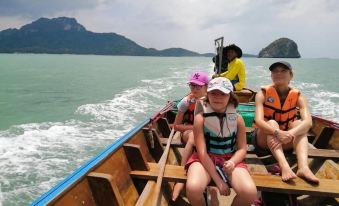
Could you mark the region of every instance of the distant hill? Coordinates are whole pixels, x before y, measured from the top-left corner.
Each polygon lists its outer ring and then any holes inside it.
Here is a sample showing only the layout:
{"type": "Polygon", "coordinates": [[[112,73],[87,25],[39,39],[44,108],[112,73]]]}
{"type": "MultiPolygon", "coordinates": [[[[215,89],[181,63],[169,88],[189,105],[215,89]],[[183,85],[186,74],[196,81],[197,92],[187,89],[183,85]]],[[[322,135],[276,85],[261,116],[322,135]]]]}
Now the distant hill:
{"type": "Polygon", "coordinates": [[[50,19],[46,18],[41,18],[18,29],[8,29],[0,32],[0,53],[12,53],[16,52],[23,53],[42,53],[75,54],[88,54],[111,55],[153,56],[205,56],[198,53],[180,48],[171,48],[163,50],[151,49],[146,48],[139,45],[133,41],[121,35],[114,33],[95,33],[87,30],[73,18],[63,17],[50,19]]]}
{"type": "Polygon", "coordinates": [[[301,57],[299,52],[297,44],[292,40],[287,38],[281,38],[279,39],[278,39],[273,42],[266,47],[261,50],[258,55],[259,58],[299,58],[301,57]]]}
{"type": "Polygon", "coordinates": [[[86,30],[86,28],[80,24],[74,18],[62,17],[50,19],[46,18],[41,18],[29,24],[23,26],[19,29],[8,29],[0,32],[0,53],[41,53],[64,54],[87,54],[110,55],[150,56],[202,56],[211,57],[215,55],[212,53],[199,54],[199,53],[181,48],[171,48],[162,50],[158,50],[153,48],[146,48],[141,46],[135,42],[121,35],[114,33],[97,33],[86,30]]]}
{"type": "Polygon", "coordinates": [[[259,57],[257,55],[249,54],[244,53],[242,56],[243,57],[259,57]]]}

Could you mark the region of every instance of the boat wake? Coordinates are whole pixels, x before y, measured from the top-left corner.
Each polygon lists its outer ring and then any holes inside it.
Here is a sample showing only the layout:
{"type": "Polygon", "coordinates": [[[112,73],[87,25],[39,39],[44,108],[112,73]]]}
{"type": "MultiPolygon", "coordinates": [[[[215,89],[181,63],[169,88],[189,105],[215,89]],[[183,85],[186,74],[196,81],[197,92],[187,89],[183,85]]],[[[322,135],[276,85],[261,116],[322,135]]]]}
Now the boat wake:
{"type": "Polygon", "coordinates": [[[113,95],[112,99],[94,104],[88,104],[78,107],[75,112],[79,119],[73,119],[63,122],[51,122],[35,123],[16,125],[5,131],[0,131],[0,184],[1,188],[0,199],[0,204],[9,205],[26,205],[51,187],[85,162],[87,161],[122,135],[142,121],[149,117],[163,106],[166,101],[173,98],[170,94],[184,95],[187,89],[186,78],[191,68],[187,68],[187,70],[173,71],[172,76],[168,76],[156,79],[142,79],[138,87],[130,88],[113,95]]]}

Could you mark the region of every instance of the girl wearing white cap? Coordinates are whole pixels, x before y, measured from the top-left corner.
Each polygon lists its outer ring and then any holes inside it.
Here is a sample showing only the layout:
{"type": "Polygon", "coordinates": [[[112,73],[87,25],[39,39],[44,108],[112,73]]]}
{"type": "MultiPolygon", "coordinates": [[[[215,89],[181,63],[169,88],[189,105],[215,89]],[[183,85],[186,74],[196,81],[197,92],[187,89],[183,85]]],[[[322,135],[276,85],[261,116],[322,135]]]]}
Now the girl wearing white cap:
{"type": "Polygon", "coordinates": [[[187,162],[186,166],[188,169],[187,175],[186,190],[187,197],[192,205],[205,205],[203,193],[210,181],[213,180],[218,188],[221,195],[230,195],[230,190],[228,184],[230,184],[237,194],[234,199],[232,205],[239,205],[240,206],[249,205],[255,201],[257,193],[256,187],[247,169],[247,165],[243,163],[246,153],[246,128],[242,117],[236,113],[236,108],[238,101],[233,92],[233,87],[231,82],[227,79],[222,77],[218,77],[209,82],[207,90],[207,100],[197,102],[195,113],[193,131],[197,152],[193,153],[187,162]]]}

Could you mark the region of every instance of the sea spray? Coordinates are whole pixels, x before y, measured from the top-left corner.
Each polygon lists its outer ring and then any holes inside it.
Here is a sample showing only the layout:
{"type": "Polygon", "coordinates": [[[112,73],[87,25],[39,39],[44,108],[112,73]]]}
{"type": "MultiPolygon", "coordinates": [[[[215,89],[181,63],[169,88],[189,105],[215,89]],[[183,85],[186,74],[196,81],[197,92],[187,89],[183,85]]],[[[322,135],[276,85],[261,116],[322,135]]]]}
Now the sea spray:
{"type": "Polygon", "coordinates": [[[2,206],[2,198],[3,200],[2,196],[1,183],[0,186],[0,206],[2,206]]]}

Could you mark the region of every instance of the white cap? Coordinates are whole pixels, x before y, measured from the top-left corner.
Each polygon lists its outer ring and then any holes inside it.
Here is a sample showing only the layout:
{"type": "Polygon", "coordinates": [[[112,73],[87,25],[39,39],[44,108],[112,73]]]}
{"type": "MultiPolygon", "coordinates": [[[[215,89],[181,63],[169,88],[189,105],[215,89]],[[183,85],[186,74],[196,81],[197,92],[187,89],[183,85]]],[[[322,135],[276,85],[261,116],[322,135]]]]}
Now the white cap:
{"type": "Polygon", "coordinates": [[[231,81],[224,77],[219,77],[212,79],[208,84],[207,92],[214,90],[218,90],[226,94],[228,94],[233,91],[233,86],[231,82],[231,81]]]}

